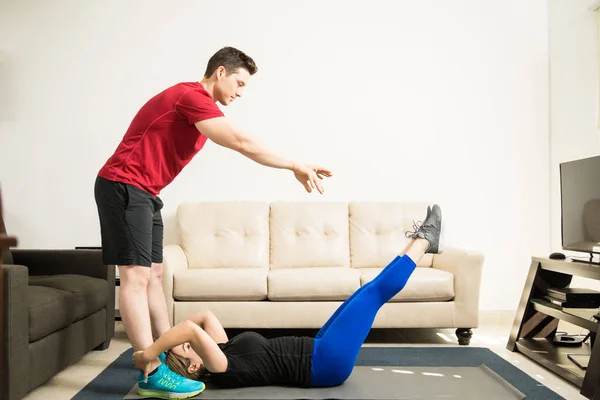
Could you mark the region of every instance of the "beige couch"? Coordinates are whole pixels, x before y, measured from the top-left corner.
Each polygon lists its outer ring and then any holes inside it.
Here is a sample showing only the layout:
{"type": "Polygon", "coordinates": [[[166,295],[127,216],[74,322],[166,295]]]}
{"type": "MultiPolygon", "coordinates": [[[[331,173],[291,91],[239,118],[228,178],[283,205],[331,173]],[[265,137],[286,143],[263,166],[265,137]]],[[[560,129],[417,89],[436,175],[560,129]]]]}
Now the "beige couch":
{"type": "MultiPolygon", "coordinates": [[[[404,233],[411,229],[413,222],[424,219],[426,211],[425,204],[393,202],[266,202],[241,201],[184,203],[178,207],[176,218],[180,244],[164,246],[164,288],[172,324],[176,324],[198,311],[208,309],[216,315],[226,328],[320,328],[340,304],[362,285],[374,278],[408,243],[404,233]]],[[[374,322],[373,328],[456,328],[460,344],[468,344],[474,328],[478,326],[480,283],[484,258],[482,254],[455,248],[446,248],[441,255],[425,255],[403,290],[381,308],[374,322]]]]}

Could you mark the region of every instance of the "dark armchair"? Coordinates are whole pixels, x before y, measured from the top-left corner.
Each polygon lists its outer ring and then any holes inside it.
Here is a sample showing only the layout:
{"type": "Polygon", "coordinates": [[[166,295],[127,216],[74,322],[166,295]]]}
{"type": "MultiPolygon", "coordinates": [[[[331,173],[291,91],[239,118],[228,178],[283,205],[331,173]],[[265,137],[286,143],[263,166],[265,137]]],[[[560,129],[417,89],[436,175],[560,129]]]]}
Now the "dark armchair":
{"type": "Polygon", "coordinates": [[[3,293],[2,304],[3,314],[1,400],[19,399],[92,350],[102,350],[107,349],[114,334],[115,294],[115,269],[102,264],[101,250],[43,250],[3,249],[2,254],[3,293]]]}

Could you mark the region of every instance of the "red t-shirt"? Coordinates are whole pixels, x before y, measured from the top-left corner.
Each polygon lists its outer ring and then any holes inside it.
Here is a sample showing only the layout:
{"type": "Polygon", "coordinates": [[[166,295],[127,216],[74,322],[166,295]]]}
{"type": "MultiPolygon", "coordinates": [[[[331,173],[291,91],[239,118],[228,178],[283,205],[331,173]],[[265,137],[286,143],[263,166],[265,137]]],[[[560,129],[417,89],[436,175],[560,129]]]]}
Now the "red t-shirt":
{"type": "Polygon", "coordinates": [[[164,187],[168,185],[203,147],[207,138],[199,132],[193,123],[223,115],[211,96],[199,82],[183,82],[166,89],[149,100],[137,113],[116,150],[99,172],[100,176],[106,179],[130,184],[157,196],[164,187]]]}

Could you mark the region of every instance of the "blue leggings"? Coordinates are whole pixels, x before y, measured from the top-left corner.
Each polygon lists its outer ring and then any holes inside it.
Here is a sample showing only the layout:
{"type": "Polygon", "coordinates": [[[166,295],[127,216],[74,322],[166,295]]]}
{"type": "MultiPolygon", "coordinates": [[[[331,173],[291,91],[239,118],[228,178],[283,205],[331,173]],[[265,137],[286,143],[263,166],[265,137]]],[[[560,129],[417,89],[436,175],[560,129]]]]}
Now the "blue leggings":
{"type": "Polygon", "coordinates": [[[311,378],[312,386],[318,387],[335,386],[342,384],[350,375],[361,347],[370,331],[374,320],[380,308],[388,301],[403,289],[416,266],[415,262],[406,255],[397,257],[371,281],[361,287],[340,306],[321,329],[315,337],[312,358],[312,371],[311,378]]]}

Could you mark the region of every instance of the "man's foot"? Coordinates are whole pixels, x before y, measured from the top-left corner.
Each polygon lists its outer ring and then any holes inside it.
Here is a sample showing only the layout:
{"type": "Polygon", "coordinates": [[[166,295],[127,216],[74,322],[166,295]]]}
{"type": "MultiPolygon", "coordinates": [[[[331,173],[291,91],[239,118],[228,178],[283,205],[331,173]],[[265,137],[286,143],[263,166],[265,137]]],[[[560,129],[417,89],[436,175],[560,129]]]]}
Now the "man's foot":
{"type": "Polygon", "coordinates": [[[431,209],[428,207],[427,217],[420,226],[413,224],[415,231],[411,232],[410,231],[406,232],[406,237],[413,239],[421,238],[426,239],[429,243],[429,247],[426,252],[427,253],[437,254],[439,251],[439,245],[442,219],[441,208],[436,203],[431,209]]]}
{"type": "Polygon", "coordinates": [[[205,383],[198,381],[189,379],[179,375],[169,369],[162,358],[159,366],[155,373],[147,377],[147,383],[143,379],[143,372],[140,372],[140,378],[138,381],[138,387],[137,394],[141,396],[170,399],[186,399],[200,394],[205,388],[205,383]]]}

